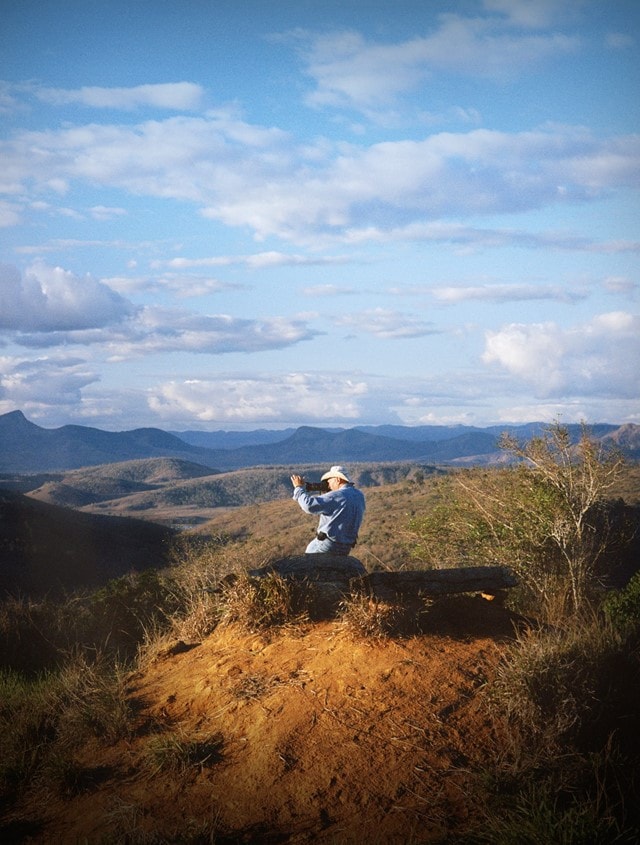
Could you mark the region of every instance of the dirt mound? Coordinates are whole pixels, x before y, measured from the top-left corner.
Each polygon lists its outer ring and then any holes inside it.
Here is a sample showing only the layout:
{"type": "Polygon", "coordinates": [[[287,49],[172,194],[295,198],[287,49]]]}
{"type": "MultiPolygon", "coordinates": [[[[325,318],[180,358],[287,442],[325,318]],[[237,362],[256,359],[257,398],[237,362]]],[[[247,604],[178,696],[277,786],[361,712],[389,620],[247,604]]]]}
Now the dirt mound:
{"type": "Polygon", "coordinates": [[[474,769],[490,759],[498,739],[482,705],[482,692],[514,631],[514,619],[506,610],[479,597],[463,596],[435,602],[422,634],[392,639],[367,639],[353,635],[341,621],[329,621],[255,634],[223,625],[201,643],[177,643],[130,679],[128,694],[136,710],[137,728],[133,738],[109,748],[98,744],[84,750],[80,762],[89,774],[83,788],[63,802],[49,801],[41,830],[26,842],[245,842],[396,843],[441,841],[478,812],[468,786],[474,769]]]}

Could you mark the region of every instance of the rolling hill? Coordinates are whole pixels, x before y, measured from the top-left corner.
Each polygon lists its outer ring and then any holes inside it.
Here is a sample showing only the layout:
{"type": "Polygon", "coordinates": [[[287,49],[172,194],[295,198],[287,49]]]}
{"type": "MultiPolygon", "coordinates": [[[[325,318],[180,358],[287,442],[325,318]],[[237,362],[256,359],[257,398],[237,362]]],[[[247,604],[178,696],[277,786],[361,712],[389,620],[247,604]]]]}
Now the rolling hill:
{"type": "Polygon", "coordinates": [[[94,588],[131,571],[165,566],[173,532],[163,526],[145,521],[80,513],[72,509],[37,501],[15,492],[0,490],[0,595],[6,591],[19,595],[60,594],[80,588],[94,588]]]}
{"type": "MultiPolygon", "coordinates": [[[[28,475],[16,481],[14,486],[34,499],[52,504],[62,505],[93,513],[136,516],[171,525],[198,525],[229,509],[291,498],[290,471],[285,467],[257,467],[220,473],[190,462],[159,458],[117,463],[47,475],[43,484],[41,476],[34,476],[34,485],[28,486],[28,475]]],[[[412,463],[352,464],[350,470],[357,486],[369,488],[392,484],[417,477],[422,478],[437,471],[434,467],[412,463]]],[[[303,473],[311,480],[317,480],[324,470],[324,464],[301,467],[303,473]]]]}

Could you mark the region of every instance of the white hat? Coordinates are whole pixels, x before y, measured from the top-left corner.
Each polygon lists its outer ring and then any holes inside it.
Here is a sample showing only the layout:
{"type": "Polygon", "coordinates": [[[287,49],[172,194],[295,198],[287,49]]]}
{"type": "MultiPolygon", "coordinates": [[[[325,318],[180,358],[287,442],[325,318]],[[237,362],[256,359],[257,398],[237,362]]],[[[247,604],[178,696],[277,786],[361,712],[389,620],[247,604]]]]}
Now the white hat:
{"type": "Polygon", "coordinates": [[[351,480],[342,466],[334,466],[322,476],[321,481],[327,480],[331,478],[338,478],[348,483],[351,483],[351,480]]]}

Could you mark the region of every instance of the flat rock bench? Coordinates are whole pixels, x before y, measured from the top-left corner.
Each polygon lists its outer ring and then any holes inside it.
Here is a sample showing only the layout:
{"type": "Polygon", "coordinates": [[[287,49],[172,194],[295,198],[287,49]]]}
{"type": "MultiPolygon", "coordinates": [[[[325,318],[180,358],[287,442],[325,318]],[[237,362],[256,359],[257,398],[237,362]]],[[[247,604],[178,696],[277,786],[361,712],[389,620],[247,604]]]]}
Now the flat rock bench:
{"type": "Polygon", "coordinates": [[[495,595],[518,584],[518,579],[507,566],[480,566],[427,570],[380,571],[369,573],[358,559],[352,556],[337,556],[329,554],[305,554],[284,558],[262,568],[248,571],[249,577],[260,579],[274,573],[285,580],[305,583],[316,596],[322,598],[328,607],[334,607],[348,595],[359,594],[367,595],[377,602],[402,603],[420,598],[474,592],[495,595]]]}

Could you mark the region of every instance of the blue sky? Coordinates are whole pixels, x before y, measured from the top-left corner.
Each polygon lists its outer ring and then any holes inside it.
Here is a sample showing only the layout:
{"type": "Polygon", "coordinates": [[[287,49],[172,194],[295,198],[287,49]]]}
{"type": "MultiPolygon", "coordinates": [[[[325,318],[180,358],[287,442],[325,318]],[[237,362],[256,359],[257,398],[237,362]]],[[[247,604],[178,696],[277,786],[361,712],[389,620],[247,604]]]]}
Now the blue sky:
{"type": "Polygon", "coordinates": [[[640,423],[639,205],[640,139],[640,4],[634,0],[326,0],[322,4],[303,0],[23,0],[4,5],[0,47],[0,414],[17,409],[45,428],[76,423],[114,430],[148,426],[182,430],[397,423],[482,425],[535,420],[640,423]]]}

